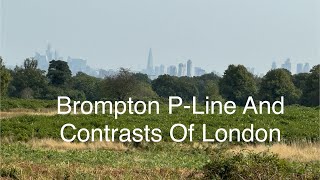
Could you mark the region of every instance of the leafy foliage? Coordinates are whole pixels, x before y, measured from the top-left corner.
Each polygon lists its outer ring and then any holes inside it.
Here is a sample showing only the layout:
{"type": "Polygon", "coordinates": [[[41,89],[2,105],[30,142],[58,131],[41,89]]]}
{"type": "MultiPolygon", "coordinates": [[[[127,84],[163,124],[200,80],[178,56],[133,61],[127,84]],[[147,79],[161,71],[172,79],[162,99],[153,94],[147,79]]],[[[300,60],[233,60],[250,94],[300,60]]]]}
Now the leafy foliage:
{"type": "Polygon", "coordinates": [[[285,102],[286,104],[290,104],[297,103],[301,95],[301,92],[294,86],[291,74],[288,70],[284,69],[273,69],[275,70],[271,70],[263,77],[260,88],[260,92],[259,92],[261,100],[267,100],[271,102],[273,102],[280,99],[281,96],[284,96],[286,101],[285,102]]]}
{"type": "Polygon", "coordinates": [[[265,153],[238,153],[234,155],[230,153],[221,152],[217,152],[211,157],[211,162],[204,166],[204,171],[206,179],[222,179],[220,180],[229,179],[270,179],[272,176],[272,179],[316,179],[320,178],[320,174],[318,173],[320,170],[319,163],[314,163],[312,162],[304,164],[301,164],[281,159],[276,155],[269,154],[265,153]]]}
{"type": "Polygon", "coordinates": [[[249,96],[255,96],[257,92],[257,89],[253,75],[242,65],[234,66],[236,65],[229,65],[228,69],[225,71],[223,76],[220,82],[220,91],[223,97],[228,100],[234,101],[236,104],[241,105],[245,105],[246,101],[249,96]]]}
{"type": "Polygon", "coordinates": [[[305,88],[303,90],[302,103],[303,105],[312,106],[319,106],[320,104],[319,90],[320,74],[320,65],[317,65],[312,68],[310,72],[312,73],[307,77],[306,82],[305,88]]]}
{"type": "Polygon", "coordinates": [[[68,65],[67,62],[60,60],[53,60],[49,62],[49,67],[47,76],[49,80],[49,82],[53,85],[64,85],[71,77],[71,70],[70,70],[68,65]]]}
{"type": "Polygon", "coordinates": [[[48,84],[47,80],[44,74],[45,72],[39,69],[37,69],[37,62],[35,59],[31,58],[27,58],[24,62],[24,66],[23,67],[19,67],[17,66],[12,73],[13,80],[11,81],[10,88],[10,92],[11,96],[15,97],[26,98],[30,99],[31,98],[42,98],[44,94],[48,84]]]}
{"type": "Polygon", "coordinates": [[[155,92],[161,97],[163,97],[167,98],[170,96],[179,96],[185,100],[189,101],[192,100],[193,95],[194,96],[198,96],[198,90],[195,85],[192,81],[192,79],[187,77],[182,77],[180,78],[172,76],[166,75],[162,75],[152,82],[152,87],[155,92]]]}
{"type": "Polygon", "coordinates": [[[149,83],[144,75],[140,74],[135,74],[131,72],[127,69],[121,68],[118,74],[115,75],[111,77],[107,77],[103,80],[102,85],[103,90],[102,95],[105,98],[113,100],[125,100],[129,98],[129,97],[133,97],[137,99],[152,98],[156,96],[152,91],[149,83]]]}
{"type": "Polygon", "coordinates": [[[6,68],[3,61],[2,57],[0,55],[0,93],[1,99],[5,96],[7,95],[8,87],[9,87],[9,83],[11,79],[11,76],[8,69],[6,69],[6,68]]]}
{"type": "Polygon", "coordinates": [[[80,72],[75,75],[77,76],[72,77],[70,81],[70,85],[72,89],[75,89],[83,92],[86,99],[91,101],[100,99],[101,96],[100,87],[102,81],[101,79],[90,76],[82,72],[80,72]]]}

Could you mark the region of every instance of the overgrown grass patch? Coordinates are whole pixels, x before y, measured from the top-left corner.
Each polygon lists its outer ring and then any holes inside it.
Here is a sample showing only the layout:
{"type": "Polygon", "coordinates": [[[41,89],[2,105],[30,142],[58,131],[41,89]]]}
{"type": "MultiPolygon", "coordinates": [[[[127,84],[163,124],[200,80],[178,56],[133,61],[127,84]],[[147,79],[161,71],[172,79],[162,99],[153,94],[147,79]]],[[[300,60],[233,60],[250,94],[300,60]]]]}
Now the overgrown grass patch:
{"type": "MultiPolygon", "coordinates": [[[[162,112],[158,115],[154,114],[148,115],[135,115],[125,114],[119,117],[119,119],[114,119],[112,115],[73,115],[37,116],[24,116],[1,120],[1,137],[10,137],[16,141],[27,141],[33,138],[47,138],[60,139],[60,130],[63,125],[67,123],[73,123],[78,129],[83,128],[91,129],[92,128],[104,128],[105,125],[109,125],[110,128],[127,128],[131,130],[135,128],[144,128],[145,124],[152,128],[160,128],[162,132],[163,141],[171,141],[169,134],[171,126],[177,123],[181,123],[187,125],[195,123],[195,131],[193,135],[193,141],[202,141],[202,124],[207,124],[207,136],[212,137],[211,133],[220,128],[230,129],[231,128],[237,128],[241,130],[250,127],[250,124],[254,124],[255,129],[262,128],[279,128],[281,132],[281,142],[309,141],[315,142],[320,140],[319,131],[319,115],[318,109],[305,107],[293,106],[287,106],[283,115],[266,114],[258,115],[251,113],[245,115],[241,114],[242,108],[238,108],[237,114],[229,115],[220,115],[216,114],[210,115],[193,115],[189,110],[177,109],[175,114],[170,115],[166,112],[162,112]]],[[[65,131],[65,136],[70,137],[76,133],[76,131],[69,129],[65,131]]],[[[183,132],[181,128],[175,131],[176,137],[183,137],[183,132]]],[[[116,138],[120,135],[118,131],[116,138]]]]}
{"type": "Polygon", "coordinates": [[[5,98],[1,98],[0,103],[0,109],[1,111],[19,108],[25,109],[29,109],[36,110],[46,108],[56,108],[57,106],[57,101],[55,100],[48,100],[30,99],[21,99],[5,98]]]}

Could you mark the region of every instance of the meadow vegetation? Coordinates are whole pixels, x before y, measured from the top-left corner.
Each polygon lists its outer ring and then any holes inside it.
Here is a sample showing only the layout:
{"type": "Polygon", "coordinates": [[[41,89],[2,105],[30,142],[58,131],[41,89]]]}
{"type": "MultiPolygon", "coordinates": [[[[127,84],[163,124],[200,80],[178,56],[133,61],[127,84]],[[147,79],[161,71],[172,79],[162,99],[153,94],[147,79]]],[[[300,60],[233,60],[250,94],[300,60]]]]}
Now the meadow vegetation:
{"type": "Polygon", "coordinates": [[[172,115],[168,115],[166,107],[161,107],[162,111],[159,115],[122,115],[116,120],[110,115],[55,115],[51,116],[37,115],[27,115],[1,119],[1,164],[0,175],[7,178],[18,179],[40,178],[49,179],[92,179],[96,178],[107,179],[132,178],[181,179],[286,179],[319,179],[320,170],[319,149],[319,109],[310,107],[286,106],[284,115],[256,115],[250,112],[245,116],[241,114],[241,108],[233,115],[190,115],[190,111],[183,109],[176,109],[172,115]],[[267,143],[263,144],[250,143],[200,143],[201,132],[195,132],[195,142],[175,143],[171,142],[168,135],[170,126],[175,123],[182,123],[186,124],[195,123],[197,128],[205,122],[210,128],[216,129],[220,127],[231,128],[236,127],[240,129],[247,127],[249,123],[254,123],[256,127],[276,127],[280,129],[282,134],[282,144],[267,143]],[[159,143],[149,143],[145,142],[137,143],[104,142],[84,143],[66,143],[61,141],[59,131],[64,123],[72,123],[79,127],[93,128],[107,125],[119,128],[125,127],[130,129],[146,125],[161,128],[164,141],[159,143]]]}
{"type": "MultiPolygon", "coordinates": [[[[275,69],[268,71],[264,77],[253,76],[243,65],[229,65],[222,77],[212,73],[196,77],[178,77],[162,75],[152,80],[145,74],[131,72],[122,68],[114,75],[103,78],[98,78],[79,72],[73,77],[66,61],[51,60],[47,73],[37,67],[37,60],[28,57],[21,67],[17,66],[12,70],[6,68],[0,56],[0,112],[1,136],[0,177],[4,179],[320,179],[319,143],[320,139],[319,106],[319,87],[320,65],[314,66],[309,73],[291,74],[287,69],[275,69]],[[155,99],[162,102],[159,115],[152,114],[134,115],[125,114],[116,119],[111,115],[55,115],[57,96],[67,96],[74,100],[108,100],[112,101],[126,100],[131,96],[134,101],[155,99]],[[278,101],[281,96],[285,97],[285,113],[280,115],[270,114],[256,114],[249,112],[242,114],[243,107],[238,107],[236,113],[231,115],[221,114],[194,115],[186,109],[174,109],[173,115],[169,115],[165,103],[169,96],[179,96],[187,102],[195,95],[201,104],[207,98],[222,101],[232,101],[241,106],[249,96],[253,96],[256,101],[278,101]],[[61,142],[60,129],[65,123],[72,123],[78,128],[103,128],[106,124],[113,128],[141,128],[148,124],[150,128],[161,128],[163,141],[158,143],[149,143],[145,142],[135,143],[106,142],[84,143],[75,142],[71,143],[61,142]],[[268,142],[264,143],[244,143],[240,142],[224,143],[201,143],[203,123],[211,130],[237,128],[242,130],[253,124],[255,128],[279,128],[281,132],[281,143],[268,142]],[[170,127],[177,123],[188,124],[195,123],[194,142],[172,143],[169,134],[170,127]]],[[[75,133],[69,129],[64,132],[67,137],[75,133]]],[[[182,129],[176,131],[177,138],[182,136],[182,129]]]]}

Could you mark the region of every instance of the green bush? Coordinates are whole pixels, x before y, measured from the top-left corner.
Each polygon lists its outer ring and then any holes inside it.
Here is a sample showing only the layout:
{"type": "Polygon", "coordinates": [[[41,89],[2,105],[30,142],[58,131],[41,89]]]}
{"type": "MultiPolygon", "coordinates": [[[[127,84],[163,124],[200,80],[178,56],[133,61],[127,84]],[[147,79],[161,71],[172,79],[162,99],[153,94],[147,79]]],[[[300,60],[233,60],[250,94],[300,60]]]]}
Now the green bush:
{"type": "Polygon", "coordinates": [[[204,166],[204,174],[206,179],[320,179],[320,166],[319,162],[298,163],[283,159],[279,159],[278,155],[270,154],[265,152],[261,153],[238,153],[234,154],[221,152],[219,152],[212,155],[211,162],[204,166]]]}

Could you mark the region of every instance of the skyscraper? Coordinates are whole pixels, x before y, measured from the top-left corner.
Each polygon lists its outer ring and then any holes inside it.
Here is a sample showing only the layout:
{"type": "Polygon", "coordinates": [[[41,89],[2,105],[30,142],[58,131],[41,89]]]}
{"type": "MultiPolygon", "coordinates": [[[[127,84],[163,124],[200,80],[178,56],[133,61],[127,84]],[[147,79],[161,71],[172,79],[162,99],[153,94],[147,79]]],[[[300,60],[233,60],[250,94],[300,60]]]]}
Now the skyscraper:
{"type": "Polygon", "coordinates": [[[192,69],[192,61],[189,59],[187,62],[187,76],[190,77],[192,76],[192,71],[191,73],[192,69]]]}
{"type": "Polygon", "coordinates": [[[34,58],[35,59],[38,61],[38,67],[39,69],[47,71],[49,66],[49,63],[46,55],[41,55],[40,53],[36,52],[34,58]]]}
{"type": "Polygon", "coordinates": [[[185,76],[185,71],[186,67],[185,64],[181,63],[178,65],[178,76],[180,77],[185,76]]]}
{"type": "Polygon", "coordinates": [[[194,68],[195,72],[195,76],[201,76],[205,74],[206,73],[205,70],[199,67],[196,67],[194,68]]]}
{"type": "Polygon", "coordinates": [[[149,75],[153,75],[154,74],[153,63],[152,49],[150,47],[149,52],[148,59],[147,70],[146,68],[147,71],[148,76],[149,75]]]}
{"type": "Polygon", "coordinates": [[[160,74],[160,67],[159,66],[155,66],[155,73],[154,71],[155,77],[158,77],[160,74]]]}
{"type": "Polygon", "coordinates": [[[83,59],[79,58],[71,58],[70,55],[67,59],[68,64],[71,71],[73,75],[75,75],[79,72],[83,72],[87,73],[87,61],[83,59]]]}
{"type": "Polygon", "coordinates": [[[271,69],[272,69],[272,70],[277,68],[276,62],[274,61],[273,61],[271,69]]]}
{"type": "Polygon", "coordinates": [[[282,66],[282,68],[286,69],[291,72],[291,63],[289,58],[284,62],[286,63],[282,64],[281,68],[282,66]]]}
{"type": "Polygon", "coordinates": [[[49,61],[53,60],[53,53],[51,49],[51,45],[52,44],[48,43],[46,52],[47,60],[49,61]]]}
{"type": "Polygon", "coordinates": [[[303,64],[302,63],[298,63],[297,66],[296,74],[302,73],[303,71],[303,64]]]}
{"type": "Polygon", "coordinates": [[[177,74],[177,70],[176,66],[172,65],[168,67],[167,70],[167,74],[169,74],[171,76],[176,76],[177,74]]]}
{"type": "Polygon", "coordinates": [[[164,75],[165,73],[165,67],[162,63],[160,66],[160,75],[164,75]]]}
{"type": "Polygon", "coordinates": [[[303,72],[308,73],[310,71],[310,67],[309,63],[305,63],[304,67],[303,68],[303,72]]]}

